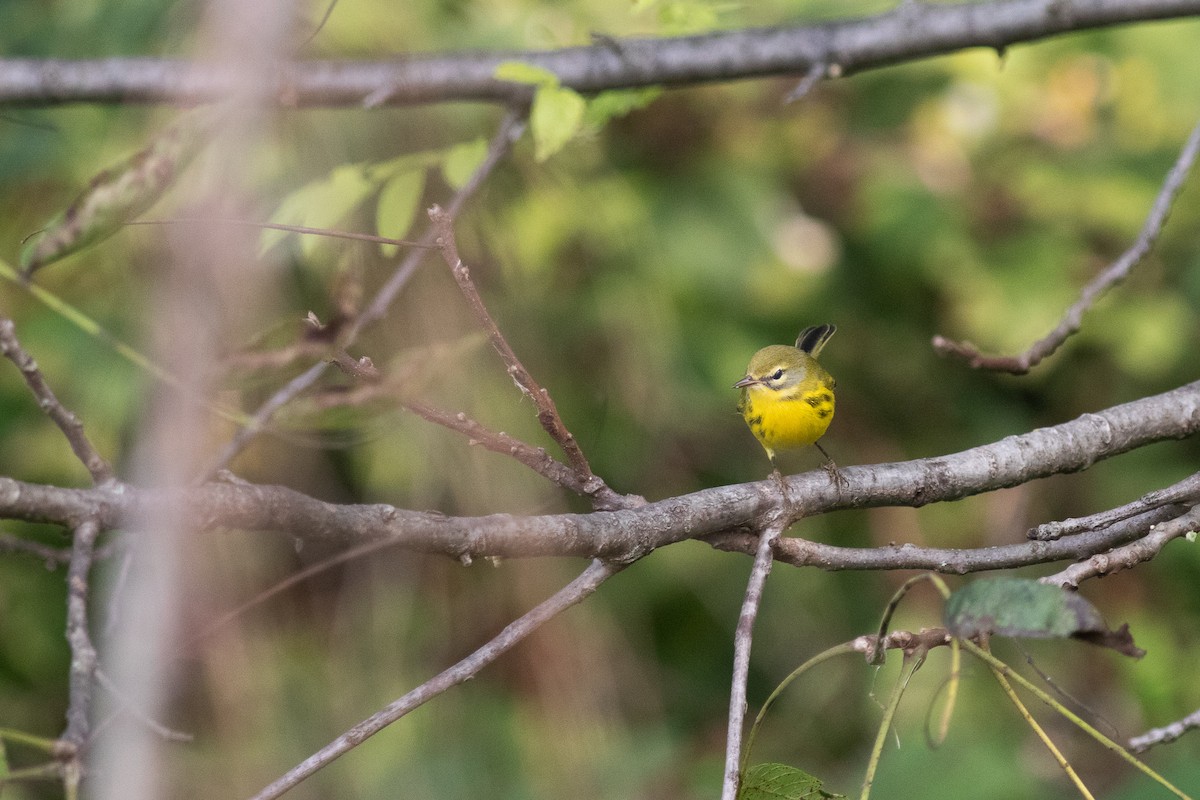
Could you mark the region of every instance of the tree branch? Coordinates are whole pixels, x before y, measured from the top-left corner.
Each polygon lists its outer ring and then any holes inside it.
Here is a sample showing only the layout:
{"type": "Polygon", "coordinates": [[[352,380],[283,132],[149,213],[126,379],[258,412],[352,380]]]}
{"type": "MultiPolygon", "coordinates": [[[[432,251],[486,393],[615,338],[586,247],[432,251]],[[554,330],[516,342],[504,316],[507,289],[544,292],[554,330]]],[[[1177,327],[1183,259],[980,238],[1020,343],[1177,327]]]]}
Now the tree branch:
{"type": "Polygon", "coordinates": [[[94,549],[101,527],[93,520],[89,520],[76,527],[67,576],[67,616],[66,637],[70,647],[71,659],[69,682],[69,703],[66,715],[68,725],[60,739],[73,749],[72,757],[66,767],[66,775],[79,777],[78,755],[89,736],[93,692],[98,657],[89,632],[89,583],[94,560],[94,549]]]}
{"type": "Polygon", "coordinates": [[[511,347],[485,305],[470,275],[470,271],[459,255],[453,231],[453,217],[436,205],[428,210],[444,259],[469,306],[490,342],[504,363],[508,373],[519,389],[534,403],[539,423],[562,450],[584,493],[590,496],[598,509],[609,510],[636,505],[640,498],[627,499],[615,492],[598,476],[594,473],[574,436],[564,423],[550,394],[525,367],[511,347]]]}
{"type": "MultiPolygon", "coordinates": [[[[751,527],[778,503],[779,487],[775,480],[713,488],[628,509],[580,514],[459,517],[400,509],[387,505],[333,505],[284,487],[219,481],[192,488],[151,490],[126,485],[75,489],[36,485],[0,477],[0,517],[73,525],[75,520],[95,518],[105,530],[151,512],[157,503],[184,503],[197,529],[229,528],[286,532],[292,536],[350,546],[386,538],[398,547],[462,558],[486,557],[580,556],[627,562],[658,548],[690,538],[700,539],[751,527]]],[[[841,468],[842,481],[835,487],[823,469],[786,478],[787,490],[809,516],[849,508],[920,505],[959,499],[1055,474],[1083,470],[1095,462],[1164,439],[1185,437],[1200,431],[1200,381],[1057,425],[938,458],[841,468]]],[[[1108,550],[1114,540],[1079,536],[1052,542],[1028,541],[999,548],[949,550],[902,545],[871,550],[843,549],[785,537],[778,542],[777,556],[786,562],[832,569],[933,569],[962,573],[1094,554],[1080,550],[1086,541],[1108,550]]],[[[1139,517],[1108,530],[1113,537],[1136,537],[1136,525],[1152,517],[1139,517]]]]}
{"type": "Polygon", "coordinates": [[[1179,513],[1172,513],[1172,517],[1181,515],[1186,509],[1179,504],[1200,502],[1200,473],[1196,473],[1171,486],[1150,492],[1132,503],[1082,518],[1073,518],[1041,524],[1028,532],[1028,538],[1047,541],[1091,531],[1098,530],[1146,511],[1170,506],[1176,508],[1179,513]]]}
{"type": "Polygon", "coordinates": [[[1136,240],[1121,256],[1084,287],[1078,299],[1070,306],[1057,326],[1048,334],[1017,356],[987,356],[967,342],[956,342],[937,335],[932,340],[933,348],[943,355],[951,355],[966,361],[971,367],[1022,375],[1052,354],[1072,335],[1081,329],[1083,316],[1110,288],[1124,280],[1149,252],[1157,240],[1174,204],[1175,199],[1187,178],[1200,150],[1200,122],[1198,122],[1187,139],[1174,165],[1167,175],[1136,240]]]}
{"type": "Polygon", "coordinates": [[[747,687],[753,630],[761,602],[764,587],[774,562],[772,551],[787,524],[787,517],[781,506],[772,511],[762,527],[735,633],[733,662],[723,784],[721,800],[736,800],[739,786],[743,730],[747,706],[747,687]]]}
{"type": "MultiPolygon", "coordinates": [[[[624,39],[549,51],[447,54],[378,61],[308,61],[281,65],[274,93],[281,104],[299,106],[368,106],[470,101],[508,104],[527,99],[530,87],[494,80],[495,68],[504,61],[519,60],[553,71],[565,86],[587,93],[660,84],[685,85],[775,75],[804,75],[816,64],[826,64],[831,74],[847,74],[974,47],[986,47],[1002,51],[1011,45],[1087,29],[1200,14],[1200,0],[999,0],[992,2],[945,4],[904,3],[883,15],[812,25],[736,30],[689,37],[624,39]]],[[[0,59],[0,104],[46,105],[78,102],[196,104],[228,96],[235,76],[217,68],[185,61],[147,58],[83,60],[0,59]]]]}
{"type": "Polygon", "coordinates": [[[1152,526],[1148,534],[1139,540],[1111,551],[1093,555],[1085,561],[1073,564],[1060,572],[1040,579],[1044,583],[1075,589],[1083,580],[1115,573],[1152,559],[1171,541],[1200,530],[1200,505],[1180,516],[1152,526]]]}
{"type": "Polygon", "coordinates": [[[16,336],[14,322],[8,318],[0,318],[0,352],[17,366],[41,408],[60,429],[76,456],[92,476],[93,481],[98,484],[107,483],[115,479],[112,467],[99,453],[87,437],[82,423],[76,415],[63,406],[49,386],[32,356],[22,348],[16,336]]]}
{"type": "Polygon", "coordinates": [[[1141,753],[1156,745],[1172,742],[1191,729],[1200,728],[1200,709],[1184,718],[1166,726],[1152,729],[1138,736],[1131,738],[1128,743],[1129,749],[1136,753],[1141,753]]]}
{"type": "MultiPolygon", "coordinates": [[[[203,475],[210,478],[221,470],[227,468],[242,450],[263,431],[279,411],[313,386],[330,366],[328,361],[319,361],[294,378],[272,395],[254,412],[249,422],[240,428],[204,471],[203,475]]],[[[340,342],[343,348],[349,347],[366,327],[382,318],[392,303],[427,256],[427,248],[435,247],[437,235],[436,228],[431,226],[409,252],[368,306],[348,327],[340,342]]],[[[474,194],[508,152],[512,144],[523,132],[525,125],[523,114],[514,110],[509,112],[500,124],[489,146],[488,154],[466,183],[455,192],[449,203],[450,213],[457,213],[474,194]]]]}
{"type": "Polygon", "coordinates": [[[254,796],[253,800],[267,800],[278,797],[320,769],[416,708],[451,688],[468,680],[553,617],[588,597],[607,579],[621,570],[622,566],[595,560],[587,569],[561,590],[510,624],[489,642],[453,666],[411,691],[344,733],[254,796]]]}

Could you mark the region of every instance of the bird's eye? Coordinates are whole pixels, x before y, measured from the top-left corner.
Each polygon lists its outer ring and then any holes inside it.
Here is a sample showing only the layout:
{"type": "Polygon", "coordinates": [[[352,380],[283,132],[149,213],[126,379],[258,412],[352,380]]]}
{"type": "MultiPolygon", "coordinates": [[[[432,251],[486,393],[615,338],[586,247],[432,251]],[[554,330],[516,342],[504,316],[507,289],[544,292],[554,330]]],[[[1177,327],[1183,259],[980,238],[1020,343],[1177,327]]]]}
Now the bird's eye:
{"type": "Polygon", "coordinates": [[[782,378],[784,371],[782,368],[778,368],[770,377],[771,380],[779,380],[782,378]]]}

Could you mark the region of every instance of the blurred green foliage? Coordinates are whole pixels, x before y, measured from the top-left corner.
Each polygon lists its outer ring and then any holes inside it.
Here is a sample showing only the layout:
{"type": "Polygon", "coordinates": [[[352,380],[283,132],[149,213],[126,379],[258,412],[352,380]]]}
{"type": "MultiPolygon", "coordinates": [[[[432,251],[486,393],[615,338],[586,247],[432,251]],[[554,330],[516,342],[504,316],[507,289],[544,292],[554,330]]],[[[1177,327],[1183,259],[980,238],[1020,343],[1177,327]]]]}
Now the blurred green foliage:
{"type": "MultiPolygon", "coordinates": [[[[1153,255],[1086,318],[1084,330],[1029,377],[978,374],[931,352],[932,334],[969,339],[990,352],[1016,352],[1049,329],[1086,281],[1130,244],[1200,108],[1192,64],[1200,22],[1169,22],[1066,36],[1005,52],[971,51],[823,83],[798,104],[782,105],[793,78],[673,90],[538,163],[527,136],[459,222],[460,245],[493,315],[533,373],[548,387],[598,473],[617,489],[656,498],[766,476],[767,460],[732,408],[748,355],[825,320],[840,328],[821,360],[839,380],[838,415],[823,443],[843,466],[952,452],[1195,380],[1200,292],[1200,188],[1188,183],[1153,255]]],[[[638,563],[468,684],[432,702],[292,792],[295,797],[711,798],[719,785],[733,633],[749,562],[685,542],[638,563]]],[[[569,579],[582,565],[555,561],[474,566],[396,552],[345,566],[283,594],[187,648],[169,723],[197,737],[170,750],[176,785],[205,785],[205,796],[247,796],[352,724],[475,648],[569,579]]],[[[235,465],[246,478],[288,484],[331,500],[381,502],[454,514],[537,513],[586,508],[510,461],[384,403],[327,413],[303,402],[284,419],[286,435],[265,439],[235,465]]],[[[597,30],[617,37],[875,13],[882,4],[764,2],[752,4],[343,0],[303,56],[377,58],[401,52],[575,46],[597,30]]],[[[1194,548],[1179,541],[1149,565],[1085,588],[1113,625],[1127,620],[1149,656],[1137,663],[1075,645],[1038,643],[1039,665],[1123,735],[1199,708],[1194,548]]],[[[1032,523],[1111,508],[1195,471],[1200,443],[1162,443],[1075,474],[945,506],[843,513],[801,523],[794,534],[859,547],[898,541],[962,547],[1019,541],[1032,523]]],[[[924,745],[925,714],[942,688],[949,659],[934,653],[899,711],[896,747],[885,751],[875,795],[999,800],[1065,794],[1067,785],[980,667],[971,667],[949,741],[938,751],[924,745]]],[[[354,347],[425,400],[539,444],[550,444],[476,328],[441,262],[430,257],[385,321],[354,347]]],[[[294,192],[339,168],[476,142],[500,119],[497,109],[462,105],[411,109],[280,112],[238,189],[257,197],[252,213],[265,220],[294,192]]],[[[0,237],[6,259],[98,171],[139,149],[170,110],[112,107],[9,109],[0,120],[0,237]]],[[[52,737],[63,725],[67,666],[62,575],[25,556],[0,555],[0,725],[52,737]]],[[[835,791],[855,792],[893,672],[846,661],[790,689],[758,740],[762,759],[797,764],[835,791]]],[[[830,645],[871,630],[900,576],[777,569],[757,627],[750,687],[752,709],[795,665],[830,645]]],[[[10,286],[2,303],[56,390],[124,475],[146,406],[150,379],[10,286]]],[[[0,46],[7,55],[77,57],[188,52],[201,4],[6,1],[0,46]]],[[[129,342],[146,347],[146,306],[162,259],[172,257],[164,228],[136,227],[44,271],[37,279],[129,342]]],[[[229,533],[196,541],[185,635],[327,552],[276,538],[229,533]]],[[[289,237],[275,250],[276,314],[257,333],[276,345],[294,340],[309,309],[330,320],[337,282],[361,275],[369,294],[394,264],[374,245],[329,240],[314,248],[289,237]]],[[[10,367],[0,371],[0,474],[79,486],[88,478],[10,367]]],[[[1147,785],[1109,755],[1079,741],[1068,753],[1099,797],[1142,797],[1147,785]]],[[[228,375],[222,397],[252,408],[302,366],[228,375]]],[[[1195,736],[1149,757],[1181,786],[1200,792],[1195,736]]],[[[914,596],[899,620],[906,627],[937,624],[939,604],[914,596]]],[[[366,202],[340,224],[347,230],[372,231],[376,209],[366,202]]],[[[148,216],[181,214],[195,198],[182,187],[148,216]]],[[[446,201],[451,187],[430,170],[421,204],[446,201]]],[[[61,545],[61,533],[5,522],[2,529],[61,545]]],[[[817,467],[816,451],[783,457],[791,471],[817,467]]],[[[325,4],[308,3],[296,29],[307,35],[325,4]]],[[[45,787],[7,789],[6,798],[56,797],[45,787]]],[[[93,608],[97,637],[109,612],[93,608]]],[[[15,767],[30,758],[10,746],[15,767]]]]}

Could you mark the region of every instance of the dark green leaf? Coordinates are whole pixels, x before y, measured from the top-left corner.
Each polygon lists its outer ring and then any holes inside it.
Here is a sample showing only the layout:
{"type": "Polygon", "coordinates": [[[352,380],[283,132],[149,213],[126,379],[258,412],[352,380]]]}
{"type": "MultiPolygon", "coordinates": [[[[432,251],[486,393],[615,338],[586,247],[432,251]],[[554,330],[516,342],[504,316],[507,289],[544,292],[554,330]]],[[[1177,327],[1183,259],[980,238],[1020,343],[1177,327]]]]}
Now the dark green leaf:
{"type": "Polygon", "coordinates": [[[945,606],[945,625],[952,634],[961,638],[973,638],[980,635],[1039,638],[1077,638],[1114,649],[1127,655],[1140,657],[1144,652],[1135,647],[1127,625],[1116,631],[1109,630],[1098,610],[1077,593],[1033,580],[1006,577],[977,580],[951,595],[945,606]]]}
{"type": "Polygon", "coordinates": [[[803,771],[784,764],[774,763],[756,764],[748,769],[743,776],[737,800],[819,800],[823,798],[839,798],[845,796],[823,792],[821,780],[803,771]]]}

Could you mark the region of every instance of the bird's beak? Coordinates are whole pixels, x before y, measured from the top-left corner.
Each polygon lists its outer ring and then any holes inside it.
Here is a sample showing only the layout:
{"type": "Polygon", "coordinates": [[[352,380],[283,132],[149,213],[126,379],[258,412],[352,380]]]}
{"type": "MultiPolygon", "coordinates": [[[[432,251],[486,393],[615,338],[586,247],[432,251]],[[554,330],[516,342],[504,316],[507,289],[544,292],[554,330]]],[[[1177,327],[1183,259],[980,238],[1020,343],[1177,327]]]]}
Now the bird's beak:
{"type": "Polygon", "coordinates": [[[762,383],[762,381],[749,375],[747,375],[733,385],[733,388],[743,388],[752,385],[758,385],[762,383]]]}

